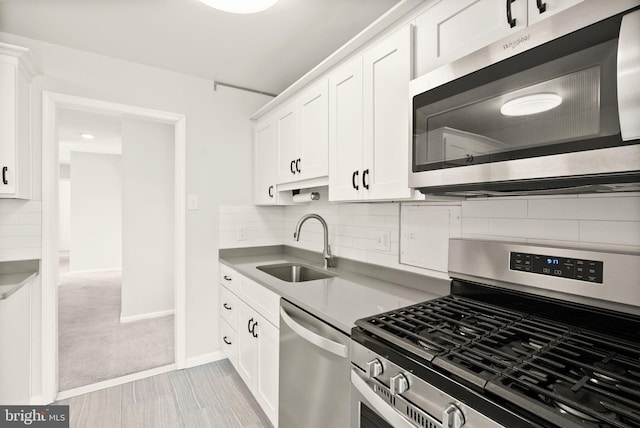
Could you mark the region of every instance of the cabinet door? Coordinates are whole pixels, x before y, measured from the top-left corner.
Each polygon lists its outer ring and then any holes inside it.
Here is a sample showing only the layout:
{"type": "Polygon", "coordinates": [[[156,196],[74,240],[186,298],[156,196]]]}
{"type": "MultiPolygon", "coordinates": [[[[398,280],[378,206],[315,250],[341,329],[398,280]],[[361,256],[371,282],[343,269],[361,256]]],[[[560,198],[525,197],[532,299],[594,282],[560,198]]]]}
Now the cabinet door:
{"type": "Polygon", "coordinates": [[[300,179],[308,179],[326,176],[328,172],[328,97],[328,79],[322,79],[321,81],[302,93],[297,100],[298,126],[298,161],[296,167],[300,179]]]}
{"type": "Polygon", "coordinates": [[[584,1],[585,0],[528,0],[528,23],[529,25],[545,19],[555,14],[584,1]]]}
{"type": "Polygon", "coordinates": [[[258,315],[257,336],[257,363],[258,365],[257,374],[255,396],[267,416],[275,427],[277,427],[279,383],[279,330],[265,319],[258,315]]]}
{"type": "Polygon", "coordinates": [[[296,105],[295,101],[291,101],[276,112],[275,120],[276,132],[277,168],[277,183],[285,183],[297,180],[297,173],[295,167],[295,162],[298,158],[297,141],[297,128],[296,105]]]}
{"type": "Polygon", "coordinates": [[[256,316],[253,310],[243,302],[239,300],[239,323],[237,332],[238,352],[238,358],[237,371],[249,389],[253,391],[256,380],[257,362],[257,342],[254,336],[252,328],[256,321],[256,316]]]}
{"type": "Polygon", "coordinates": [[[16,69],[14,65],[7,63],[0,62],[0,106],[0,194],[7,195],[13,195],[16,191],[16,93],[16,69]]]}
{"type": "Polygon", "coordinates": [[[358,57],[341,66],[333,72],[329,79],[329,201],[336,201],[361,199],[362,195],[361,177],[362,171],[362,143],[363,123],[362,110],[363,106],[362,79],[362,58],[358,57]]]}
{"type": "Polygon", "coordinates": [[[474,51],[527,26],[527,2],[523,0],[515,0],[510,3],[511,15],[515,22],[513,27],[509,22],[507,15],[507,0],[469,0],[447,1],[442,0],[416,18],[416,77],[474,51]]]}
{"type": "Polygon", "coordinates": [[[254,142],[254,203],[257,205],[272,205],[277,203],[277,197],[275,185],[275,170],[276,166],[275,149],[275,142],[274,127],[271,117],[259,120],[255,125],[254,142]]]}
{"type": "Polygon", "coordinates": [[[364,110],[363,168],[361,184],[364,188],[364,199],[392,199],[409,198],[412,193],[408,185],[409,159],[409,83],[411,76],[411,28],[407,25],[392,34],[365,52],[363,56],[364,110]]]}

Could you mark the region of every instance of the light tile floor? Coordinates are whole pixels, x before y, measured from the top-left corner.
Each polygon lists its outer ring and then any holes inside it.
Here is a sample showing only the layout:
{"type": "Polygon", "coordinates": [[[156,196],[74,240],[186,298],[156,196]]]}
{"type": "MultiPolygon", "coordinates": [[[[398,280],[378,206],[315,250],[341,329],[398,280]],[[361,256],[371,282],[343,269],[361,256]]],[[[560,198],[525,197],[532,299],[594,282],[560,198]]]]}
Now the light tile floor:
{"type": "Polygon", "coordinates": [[[68,404],[70,408],[70,428],[210,428],[272,428],[271,424],[229,361],[225,360],[184,370],[170,372],[60,401],[54,404],[68,404]]]}

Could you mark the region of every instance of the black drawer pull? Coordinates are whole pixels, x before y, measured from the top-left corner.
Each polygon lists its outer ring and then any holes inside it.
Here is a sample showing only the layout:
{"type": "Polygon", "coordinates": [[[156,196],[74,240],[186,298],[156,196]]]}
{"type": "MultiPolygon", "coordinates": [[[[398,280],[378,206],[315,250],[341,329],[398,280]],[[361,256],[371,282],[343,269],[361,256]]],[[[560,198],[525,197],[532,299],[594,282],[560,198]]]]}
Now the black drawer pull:
{"type": "Polygon", "coordinates": [[[226,275],[224,275],[223,278],[227,281],[231,281],[232,279],[232,278],[226,275]]]}
{"type": "Polygon", "coordinates": [[[225,336],[224,335],[223,340],[227,345],[231,345],[232,343],[232,342],[228,340],[227,336],[225,336]]]}
{"type": "Polygon", "coordinates": [[[369,174],[369,169],[367,169],[363,171],[362,180],[363,187],[366,189],[369,189],[369,185],[367,181],[367,178],[369,174]]]}
{"type": "Polygon", "coordinates": [[[225,302],[223,305],[223,307],[227,310],[232,310],[232,307],[228,306],[229,305],[225,302]]]}
{"type": "Polygon", "coordinates": [[[273,198],[273,185],[272,185],[270,186],[269,186],[268,190],[268,194],[270,198],[273,198]]]}
{"type": "Polygon", "coordinates": [[[295,162],[295,168],[298,173],[302,172],[301,171],[299,165],[299,164],[301,160],[299,157],[295,162]]]}
{"type": "Polygon", "coordinates": [[[2,169],[2,176],[3,184],[6,185],[8,184],[7,174],[8,170],[8,168],[9,167],[5,166],[2,169]]]}
{"type": "Polygon", "coordinates": [[[536,0],[536,4],[540,14],[544,13],[546,10],[546,3],[542,3],[544,2],[541,0],[536,0]]]}
{"type": "Polygon", "coordinates": [[[290,164],[290,170],[292,174],[295,174],[295,168],[294,170],[295,164],[295,160],[292,160],[290,164]]]}
{"type": "Polygon", "coordinates": [[[253,321],[253,318],[249,319],[247,327],[249,332],[253,334],[253,328],[255,327],[255,323],[254,325],[252,325],[253,321]]]}

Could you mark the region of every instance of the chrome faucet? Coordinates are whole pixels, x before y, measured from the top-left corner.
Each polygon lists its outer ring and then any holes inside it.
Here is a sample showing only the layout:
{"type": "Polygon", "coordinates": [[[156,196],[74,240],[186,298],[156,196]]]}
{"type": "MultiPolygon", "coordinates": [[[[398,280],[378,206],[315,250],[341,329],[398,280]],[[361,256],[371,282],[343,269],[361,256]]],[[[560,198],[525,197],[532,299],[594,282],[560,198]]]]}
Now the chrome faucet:
{"type": "Polygon", "coordinates": [[[309,219],[314,218],[318,220],[322,224],[324,231],[324,248],[323,252],[324,264],[324,268],[333,267],[335,259],[331,254],[330,247],[328,241],[328,227],[326,222],[320,215],[311,213],[304,216],[297,222],[296,228],[293,235],[296,241],[299,241],[301,228],[304,223],[309,219]]]}

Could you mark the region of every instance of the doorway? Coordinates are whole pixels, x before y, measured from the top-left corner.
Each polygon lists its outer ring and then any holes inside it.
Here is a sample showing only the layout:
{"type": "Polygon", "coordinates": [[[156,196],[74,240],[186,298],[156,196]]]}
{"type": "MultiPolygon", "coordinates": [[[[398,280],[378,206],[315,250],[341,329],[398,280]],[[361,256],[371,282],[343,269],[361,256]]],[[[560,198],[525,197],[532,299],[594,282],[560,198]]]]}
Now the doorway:
{"type": "Polygon", "coordinates": [[[60,108],[58,112],[59,180],[59,225],[58,240],[60,252],[58,302],[58,350],[59,390],[67,393],[73,389],[169,365],[174,364],[173,203],[174,138],[172,125],[60,108]]]}
{"type": "MultiPolygon", "coordinates": [[[[58,164],[59,152],[57,133],[61,112],[68,110],[112,116],[124,121],[142,121],[159,123],[169,125],[173,128],[174,140],[173,210],[172,214],[173,234],[173,270],[172,275],[174,307],[174,365],[165,366],[166,370],[185,367],[185,208],[185,119],[183,115],[54,93],[43,92],[43,214],[42,297],[42,342],[43,366],[42,370],[43,396],[45,402],[53,402],[59,393],[58,350],[58,280],[60,243],[59,228],[59,190],[60,169],[58,164]]],[[[110,384],[115,384],[134,379],[130,376],[113,380],[110,384]]],[[[93,389],[90,385],[79,392],[87,392],[93,389]]],[[[104,382],[95,389],[106,386],[104,382]]]]}

